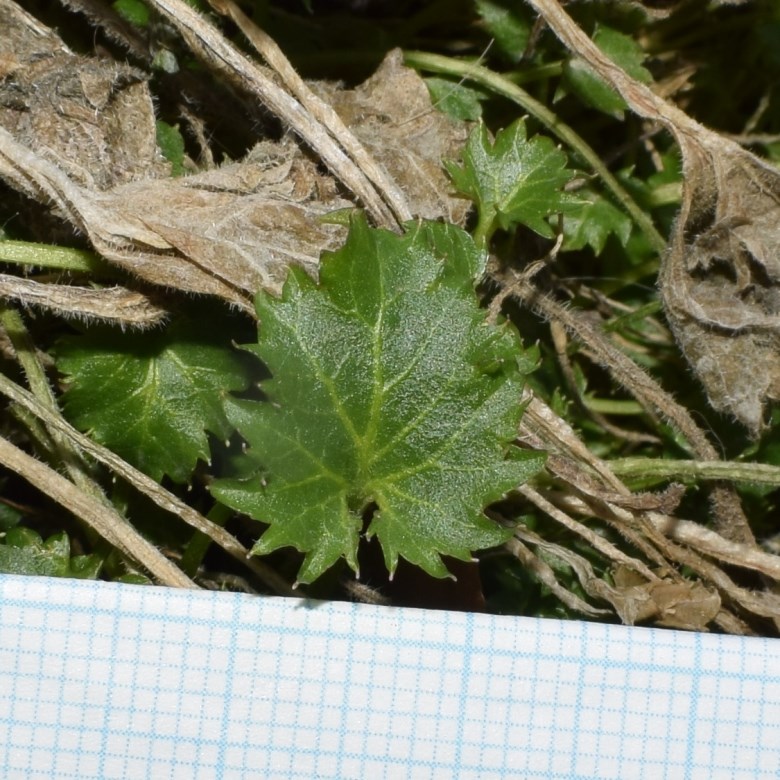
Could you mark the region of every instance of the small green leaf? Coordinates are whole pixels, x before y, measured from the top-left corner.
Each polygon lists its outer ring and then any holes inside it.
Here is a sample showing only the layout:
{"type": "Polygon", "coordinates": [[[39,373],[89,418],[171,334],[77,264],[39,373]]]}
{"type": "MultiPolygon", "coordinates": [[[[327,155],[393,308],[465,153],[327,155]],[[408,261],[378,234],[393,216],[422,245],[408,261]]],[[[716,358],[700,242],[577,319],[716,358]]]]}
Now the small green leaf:
{"type": "Polygon", "coordinates": [[[0,503],[0,533],[7,531],[17,526],[24,516],[24,513],[20,510],[4,503],[0,503]]]}
{"type": "Polygon", "coordinates": [[[597,192],[589,191],[587,195],[588,200],[581,203],[580,207],[567,214],[563,224],[564,241],[562,250],[579,250],[589,245],[596,255],[600,255],[610,235],[614,235],[625,248],[631,234],[633,223],[630,217],[597,192]]]}
{"type": "Polygon", "coordinates": [[[185,147],[184,140],[178,128],[170,125],[158,119],[156,123],[156,136],[158,145],[164,156],[171,164],[171,176],[176,177],[181,176],[186,172],[183,164],[185,152],[185,147]]]}
{"type": "Polygon", "coordinates": [[[92,431],[93,437],[158,481],[166,474],[179,483],[187,481],[198,459],[207,459],[209,454],[207,430],[224,440],[234,431],[224,415],[221,398],[230,390],[242,390],[249,386],[250,374],[240,353],[230,349],[230,340],[205,316],[202,322],[180,319],[164,331],[117,335],[115,330],[94,327],[86,335],[63,338],[57,346],[57,366],[66,376],[68,387],[64,395],[64,409],[67,417],[79,428],[92,431]]]}
{"type": "Polygon", "coordinates": [[[44,542],[38,534],[30,528],[17,527],[8,531],[5,535],[4,543],[0,542],[0,573],[74,578],[79,579],[96,579],[102,566],[102,559],[97,555],[84,555],[71,557],[70,541],[67,535],[63,532],[51,536],[44,542]]]}
{"type": "MultiPolygon", "coordinates": [[[[618,119],[622,119],[626,105],[624,100],[608,85],[580,58],[572,57],[564,67],[564,83],[587,104],[618,119]]],[[[614,29],[604,26],[598,26],[593,36],[593,41],[601,51],[633,78],[645,84],[652,82],[652,75],[643,65],[645,53],[634,39],[614,29]]]]}
{"type": "Polygon", "coordinates": [[[129,22],[139,27],[147,27],[150,20],[150,13],[148,8],[142,0],[116,0],[112,5],[113,9],[129,22]]]}
{"type": "Polygon", "coordinates": [[[323,258],[319,286],[299,269],[292,269],[280,300],[261,293],[256,303],[261,326],[258,344],[251,347],[266,363],[273,377],[263,385],[270,402],[227,399],[226,414],[250,445],[249,456],[264,468],[261,474],[215,481],[211,491],[222,502],[270,525],[253,550],[260,555],[288,545],[306,553],[297,580],[310,583],[342,557],[356,570],[359,535],[368,513],[367,535],[378,537],[391,575],[401,556],[436,577],[447,576],[442,554],[469,561],[472,551],[501,543],[509,533],[484,516],[482,508],[527,479],[541,464],[541,457],[512,447],[521,413],[519,401],[524,377],[517,365],[524,354],[511,325],[488,326],[473,288],[486,259],[466,233],[449,224],[414,223],[403,236],[367,227],[364,217],[355,218],[345,247],[323,258]]]}
{"type": "Polygon", "coordinates": [[[498,133],[491,144],[487,129],[481,124],[473,130],[462,153],[463,167],[448,162],[447,169],[456,188],[475,202],[479,215],[479,222],[475,234],[478,242],[488,239],[497,225],[505,229],[513,223],[522,223],[544,237],[553,237],[553,232],[546,220],[549,214],[567,212],[579,206],[579,200],[562,190],[574,172],[566,168],[567,156],[548,138],[540,135],[527,139],[525,121],[519,120],[498,133]]]}
{"type": "Polygon", "coordinates": [[[482,113],[481,101],[487,97],[487,93],[481,90],[470,87],[456,81],[435,77],[425,79],[434,106],[441,111],[456,119],[467,121],[475,121],[481,117],[482,113]]]}
{"type": "Polygon", "coordinates": [[[495,42],[497,49],[510,61],[517,64],[526,50],[529,39],[533,22],[527,9],[521,8],[515,0],[476,0],[476,8],[483,24],[495,42]]]}

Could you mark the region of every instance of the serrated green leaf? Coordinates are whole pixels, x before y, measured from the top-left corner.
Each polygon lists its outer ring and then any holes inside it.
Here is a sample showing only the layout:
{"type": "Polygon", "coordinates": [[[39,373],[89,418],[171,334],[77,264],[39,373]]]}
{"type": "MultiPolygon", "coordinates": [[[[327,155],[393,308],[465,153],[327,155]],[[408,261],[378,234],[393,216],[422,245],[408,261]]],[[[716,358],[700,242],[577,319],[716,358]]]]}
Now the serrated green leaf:
{"type": "Polygon", "coordinates": [[[476,9],[485,27],[495,42],[497,48],[506,58],[515,63],[521,59],[526,49],[531,33],[533,22],[527,9],[523,8],[514,0],[476,0],[476,9]]]}
{"type": "Polygon", "coordinates": [[[527,138],[525,122],[519,119],[507,128],[499,131],[492,144],[486,127],[481,124],[472,131],[462,153],[463,166],[447,163],[447,169],[456,188],[475,202],[479,215],[479,222],[475,234],[478,240],[487,240],[496,225],[506,229],[513,223],[521,223],[545,237],[553,237],[553,231],[545,219],[552,213],[565,213],[579,205],[578,199],[562,190],[574,174],[566,167],[567,157],[549,138],[542,136],[527,138]]]}
{"type": "Polygon", "coordinates": [[[563,250],[579,250],[589,245],[597,255],[601,254],[610,235],[615,235],[624,248],[631,234],[633,223],[629,216],[600,194],[591,191],[587,193],[588,200],[582,203],[579,208],[567,214],[563,224],[564,241],[563,250]]]}
{"type": "MultiPolygon", "coordinates": [[[[618,119],[622,119],[626,105],[622,97],[601,79],[581,58],[573,57],[565,64],[563,73],[565,84],[587,104],[618,119]]],[[[633,78],[643,83],[651,83],[652,75],[643,65],[645,53],[634,39],[612,28],[605,26],[598,26],[593,36],[593,41],[601,51],[633,78]]]]}
{"type": "Polygon", "coordinates": [[[102,566],[102,559],[97,555],[83,555],[71,557],[70,541],[66,533],[62,532],[51,536],[44,542],[38,534],[30,528],[17,527],[8,531],[5,535],[4,543],[0,541],[0,573],[74,578],[79,579],[96,579],[102,566]]]}
{"type": "Polygon", "coordinates": [[[57,344],[57,366],[66,376],[68,386],[64,396],[64,411],[70,421],[156,480],[167,474],[176,482],[187,482],[199,458],[207,460],[209,453],[206,430],[225,440],[233,430],[224,413],[222,398],[227,392],[247,389],[250,381],[250,373],[241,355],[230,348],[230,340],[207,320],[198,323],[182,318],[163,331],[119,335],[112,329],[96,328],[81,336],[66,337],[57,344]]]}
{"type": "Polygon", "coordinates": [[[485,259],[468,234],[451,225],[432,223],[411,224],[404,236],[369,228],[362,217],[355,218],[345,247],[323,258],[319,286],[299,269],[292,269],[280,300],[261,293],[256,304],[261,325],[258,345],[251,347],[269,367],[273,378],[263,385],[270,403],[233,399],[226,401],[227,416],[250,444],[249,454],[264,470],[250,478],[217,480],[211,490],[219,500],[270,525],[253,550],[260,555],[288,545],[306,553],[297,580],[310,583],[342,557],[356,570],[358,542],[366,511],[371,513],[367,534],[379,538],[388,570],[393,574],[400,556],[437,577],[447,576],[442,554],[469,561],[472,551],[502,543],[508,533],[483,515],[484,506],[527,479],[542,464],[539,456],[512,448],[521,412],[519,400],[524,377],[517,365],[523,351],[510,325],[488,326],[474,292],[474,281],[483,271],[485,259]]]}

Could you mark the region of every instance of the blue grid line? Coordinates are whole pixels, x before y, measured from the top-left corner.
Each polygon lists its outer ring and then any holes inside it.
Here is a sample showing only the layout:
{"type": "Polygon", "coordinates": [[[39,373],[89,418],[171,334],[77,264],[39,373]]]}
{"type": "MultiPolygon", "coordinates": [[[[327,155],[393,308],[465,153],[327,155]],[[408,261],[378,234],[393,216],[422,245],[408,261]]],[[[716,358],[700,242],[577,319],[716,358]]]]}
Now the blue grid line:
{"type": "Polygon", "coordinates": [[[619,778],[780,777],[780,642],[590,624],[337,604],[310,604],[288,600],[33,578],[0,577],[0,777],[12,780],[34,778],[313,778],[619,778]]]}

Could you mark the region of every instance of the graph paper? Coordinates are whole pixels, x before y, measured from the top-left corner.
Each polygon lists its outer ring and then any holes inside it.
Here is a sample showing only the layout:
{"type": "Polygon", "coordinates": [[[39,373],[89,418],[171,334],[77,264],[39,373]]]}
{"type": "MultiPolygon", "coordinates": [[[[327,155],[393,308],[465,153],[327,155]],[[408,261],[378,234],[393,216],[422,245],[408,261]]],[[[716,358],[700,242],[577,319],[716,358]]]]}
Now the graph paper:
{"type": "Polygon", "coordinates": [[[379,779],[421,778],[675,778],[780,778],[780,645],[777,641],[592,624],[346,604],[62,580],[0,576],[0,776],[4,779],[127,778],[300,778],[379,779]]]}

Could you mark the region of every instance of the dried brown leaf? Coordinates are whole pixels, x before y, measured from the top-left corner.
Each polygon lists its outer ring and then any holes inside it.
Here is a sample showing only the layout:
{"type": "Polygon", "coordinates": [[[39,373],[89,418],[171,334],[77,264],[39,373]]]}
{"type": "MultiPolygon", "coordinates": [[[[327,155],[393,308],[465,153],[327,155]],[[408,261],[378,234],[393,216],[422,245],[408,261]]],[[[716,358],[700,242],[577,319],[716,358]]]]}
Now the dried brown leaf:
{"type": "Polygon", "coordinates": [[[47,284],[6,274],[0,274],[0,297],[18,301],[26,305],[35,305],[68,317],[119,322],[123,325],[142,328],[161,323],[167,315],[167,311],[157,306],[142,293],[119,287],[100,289],[87,288],[67,285],[47,284]]]}
{"type": "Polygon", "coordinates": [[[415,71],[402,65],[402,51],[394,50],[389,53],[379,68],[370,78],[353,90],[343,90],[322,82],[312,85],[333,107],[375,158],[394,178],[406,195],[412,212],[415,216],[430,219],[442,218],[457,225],[464,222],[470,207],[468,201],[455,196],[441,160],[455,157],[467,138],[468,128],[464,123],[456,121],[433,108],[427,87],[415,71]]]}
{"type": "Polygon", "coordinates": [[[681,149],[684,172],[683,201],[659,280],[668,319],[683,352],[703,385],[714,408],[734,416],[756,437],[763,429],[766,403],[780,398],[780,198],[780,171],[740,147],[736,143],[706,128],[632,78],[608,59],[569,18],[556,0],[528,0],[537,8],[567,47],[579,55],[624,98],[633,111],[646,118],[663,124],[674,136],[681,149]]]}
{"type": "Polygon", "coordinates": [[[144,73],[123,63],[75,55],[58,37],[10,0],[0,0],[0,113],[0,123],[19,141],[61,167],[72,179],[85,186],[102,189],[137,179],[167,175],[170,169],[157,148],[154,112],[144,73]]]}
{"type": "Polygon", "coordinates": [[[718,594],[710,591],[699,582],[670,582],[662,581],[646,582],[632,570],[626,567],[617,567],[614,573],[614,583],[620,598],[613,597],[612,603],[616,606],[624,623],[631,625],[640,621],[653,620],[655,624],[672,628],[700,631],[706,630],[706,626],[718,615],[721,607],[721,600],[718,594]]]}
{"type": "MultiPolygon", "coordinates": [[[[154,119],[146,83],[137,72],[72,55],[56,36],[8,0],[0,0],[0,18],[21,31],[8,39],[4,60],[7,77],[0,85],[0,151],[0,177],[39,202],[54,205],[60,217],[88,236],[96,250],[110,261],[153,284],[183,291],[216,295],[252,313],[251,299],[261,288],[278,294],[291,263],[316,276],[321,251],[336,248],[343,240],[346,228],[320,219],[329,212],[355,205],[340,194],[336,179],[323,173],[289,136],[281,142],[261,141],[245,159],[219,169],[179,179],[161,178],[154,137],[154,119]],[[64,66],[51,73],[43,66],[64,60],[70,65],[66,91],[73,97],[63,108],[64,66]],[[101,117],[100,123],[73,130],[87,112],[101,117]],[[45,96],[35,93],[41,72],[53,84],[45,96]],[[36,50],[26,39],[37,34],[43,42],[36,50]],[[138,147],[140,138],[155,151],[151,156],[138,147]],[[18,97],[21,109],[1,109],[18,97]],[[46,121],[32,122],[35,107],[46,121]]],[[[393,52],[371,80],[349,92],[330,85],[317,85],[362,143],[376,156],[378,168],[397,179],[415,214],[461,222],[466,216],[465,201],[446,195],[447,181],[441,165],[442,156],[452,156],[464,137],[464,127],[434,111],[422,79],[401,64],[400,52],[393,52]]],[[[216,29],[198,20],[209,46],[223,45],[216,29]]]]}

